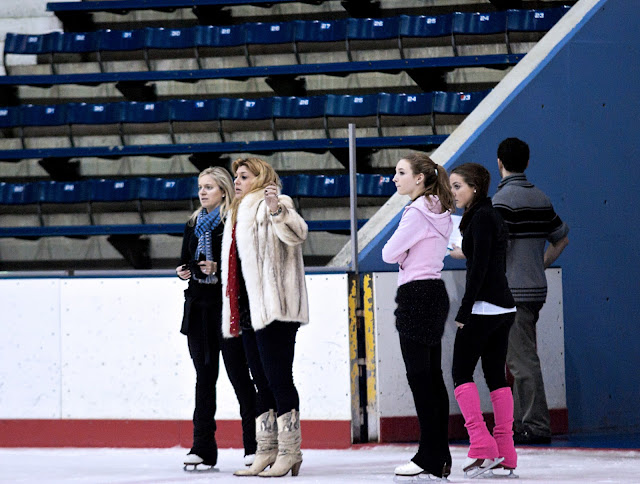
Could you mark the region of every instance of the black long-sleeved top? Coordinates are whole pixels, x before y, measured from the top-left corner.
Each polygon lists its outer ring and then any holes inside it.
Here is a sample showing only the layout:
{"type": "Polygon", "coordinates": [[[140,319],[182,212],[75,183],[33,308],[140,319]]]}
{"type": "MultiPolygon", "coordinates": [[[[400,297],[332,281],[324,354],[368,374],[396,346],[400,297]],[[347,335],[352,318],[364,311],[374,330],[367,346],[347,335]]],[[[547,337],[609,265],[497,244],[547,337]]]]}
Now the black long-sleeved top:
{"type": "Polygon", "coordinates": [[[474,205],[465,216],[468,221],[463,232],[462,250],[466,258],[466,286],[462,302],[455,320],[464,324],[468,321],[473,305],[477,301],[484,301],[505,308],[511,308],[516,305],[509,289],[506,274],[506,251],[508,240],[508,231],[502,217],[492,205],[491,199],[485,198],[474,205]]]}
{"type": "MultiPolygon", "coordinates": [[[[196,253],[198,242],[198,238],[195,234],[195,225],[191,226],[188,222],[185,226],[181,253],[180,264],[187,264],[192,260],[196,259],[196,253]]],[[[212,298],[212,302],[217,302],[221,301],[221,284],[202,284],[191,278],[189,284],[187,291],[190,296],[197,298],[203,297],[212,298]]],[[[220,258],[224,224],[221,222],[212,232],[212,250],[214,261],[217,262],[217,269],[216,274],[219,280],[221,276],[220,271],[221,267],[220,258]]]]}

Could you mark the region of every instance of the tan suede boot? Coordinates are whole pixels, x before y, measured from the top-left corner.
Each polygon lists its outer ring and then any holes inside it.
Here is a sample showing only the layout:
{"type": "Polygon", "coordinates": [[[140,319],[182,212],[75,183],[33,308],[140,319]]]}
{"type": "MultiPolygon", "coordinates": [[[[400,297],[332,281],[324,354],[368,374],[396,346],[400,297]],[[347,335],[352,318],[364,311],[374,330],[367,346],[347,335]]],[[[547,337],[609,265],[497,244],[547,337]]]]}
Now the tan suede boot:
{"type": "Polygon", "coordinates": [[[234,475],[239,476],[255,476],[268,467],[273,465],[278,454],[278,432],[277,423],[274,410],[270,409],[269,411],[262,414],[256,419],[256,435],[257,449],[254,462],[248,469],[242,469],[235,472],[234,475]]]}
{"type": "Polygon", "coordinates": [[[297,476],[302,462],[302,454],[300,450],[301,442],[301,433],[299,416],[299,412],[292,408],[292,411],[278,417],[277,421],[278,425],[278,450],[277,459],[270,469],[259,473],[259,477],[280,477],[284,476],[291,470],[292,476],[297,476]]]}

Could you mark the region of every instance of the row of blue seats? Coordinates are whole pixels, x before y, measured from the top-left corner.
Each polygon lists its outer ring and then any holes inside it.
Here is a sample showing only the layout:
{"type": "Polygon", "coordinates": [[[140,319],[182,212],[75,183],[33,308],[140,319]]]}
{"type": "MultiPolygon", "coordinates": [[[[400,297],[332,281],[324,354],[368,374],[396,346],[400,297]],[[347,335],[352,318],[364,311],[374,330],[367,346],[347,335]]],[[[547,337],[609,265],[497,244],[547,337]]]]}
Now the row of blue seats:
{"type": "MultiPolygon", "coordinates": [[[[194,200],[198,198],[197,177],[190,177],[171,179],[142,177],[123,179],[93,179],[70,182],[46,181],[22,183],[14,183],[0,182],[0,205],[56,204],[98,202],[116,202],[146,200],[167,201],[194,200]]],[[[315,197],[324,198],[349,196],[349,175],[313,175],[301,174],[282,177],[282,192],[293,197],[315,197]]],[[[359,196],[378,197],[389,197],[397,190],[390,175],[365,174],[357,174],[357,191],[359,196]]]]}
{"type": "MultiPolygon", "coordinates": [[[[223,26],[199,26],[184,28],[148,28],[136,30],[101,30],[94,32],[73,33],[55,32],[39,35],[7,33],[5,41],[4,54],[49,54],[53,60],[54,54],[77,53],[95,53],[119,51],[145,51],[148,69],[150,67],[148,51],[155,49],[195,49],[196,57],[200,58],[198,49],[208,47],[218,48],[238,46],[278,44],[293,44],[296,55],[298,43],[345,42],[349,53],[351,40],[378,40],[451,36],[456,55],[455,35],[492,34],[507,32],[535,32],[548,31],[570,7],[560,7],[541,10],[512,10],[488,13],[470,12],[458,12],[433,16],[402,16],[385,18],[353,18],[334,20],[303,20],[269,23],[262,22],[223,26]]],[[[403,56],[402,42],[398,45],[403,56]]],[[[251,63],[247,50],[247,62],[251,63]]]]}
{"type": "MultiPolygon", "coordinates": [[[[0,128],[18,128],[48,126],[100,125],[140,123],[168,123],[168,130],[175,144],[174,122],[182,122],[272,120],[273,136],[277,139],[276,119],[298,119],[325,118],[326,136],[330,138],[327,121],[331,117],[359,117],[376,116],[379,121],[381,116],[429,116],[435,114],[469,114],[490,91],[485,90],[472,92],[435,92],[408,94],[385,93],[362,95],[329,95],[302,97],[274,97],[250,99],[236,98],[218,98],[202,100],[187,100],[181,99],[153,102],[75,103],[52,105],[38,105],[30,104],[0,108],[0,128]]],[[[224,130],[220,123],[219,132],[224,142],[224,130]]],[[[432,117],[432,129],[436,130],[435,117],[432,117]]],[[[73,133],[70,127],[69,134],[73,146],[73,133]]],[[[24,130],[19,135],[24,140],[24,130]]],[[[381,121],[377,126],[381,131],[381,121]]],[[[121,140],[125,145],[124,135],[121,140]]]]}
{"type": "MultiPolygon", "coordinates": [[[[96,0],[87,2],[77,1],[56,1],[47,3],[47,11],[59,13],[72,12],[111,12],[120,13],[135,10],[162,10],[184,8],[189,8],[201,6],[216,6],[223,7],[243,5],[270,5],[274,4],[300,2],[305,3],[309,0],[105,0],[96,0]]],[[[314,3],[322,3],[323,0],[313,0],[314,3]]]]}

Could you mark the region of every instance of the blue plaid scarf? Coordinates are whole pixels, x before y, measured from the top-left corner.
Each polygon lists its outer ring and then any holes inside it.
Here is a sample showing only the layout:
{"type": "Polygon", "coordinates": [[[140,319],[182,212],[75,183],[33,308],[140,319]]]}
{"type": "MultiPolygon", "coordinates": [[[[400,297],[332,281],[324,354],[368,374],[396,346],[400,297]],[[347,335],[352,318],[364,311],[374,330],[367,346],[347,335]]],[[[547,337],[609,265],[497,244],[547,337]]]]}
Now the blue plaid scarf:
{"type": "MultiPolygon", "coordinates": [[[[195,234],[198,238],[198,243],[196,251],[196,259],[199,259],[200,254],[204,254],[205,260],[214,261],[212,249],[211,232],[218,226],[221,221],[220,209],[218,207],[209,213],[203,208],[197,217],[195,229],[195,234]]],[[[200,283],[209,284],[214,284],[218,282],[218,278],[214,272],[203,279],[194,279],[200,283]]]]}

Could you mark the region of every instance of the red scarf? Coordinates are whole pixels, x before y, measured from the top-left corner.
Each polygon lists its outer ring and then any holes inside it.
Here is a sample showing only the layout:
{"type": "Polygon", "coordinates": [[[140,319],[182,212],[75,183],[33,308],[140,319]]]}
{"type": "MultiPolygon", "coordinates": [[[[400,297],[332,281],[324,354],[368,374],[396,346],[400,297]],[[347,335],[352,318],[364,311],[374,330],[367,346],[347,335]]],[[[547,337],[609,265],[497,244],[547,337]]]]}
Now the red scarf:
{"type": "Polygon", "coordinates": [[[238,265],[238,259],[236,239],[236,225],[233,226],[231,238],[232,237],[229,254],[228,273],[228,278],[226,294],[229,298],[230,306],[230,334],[234,337],[239,336],[240,311],[238,298],[240,289],[237,275],[238,265]]]}

